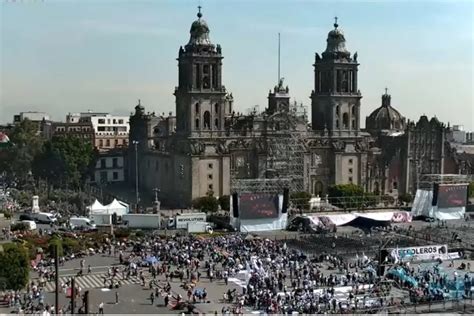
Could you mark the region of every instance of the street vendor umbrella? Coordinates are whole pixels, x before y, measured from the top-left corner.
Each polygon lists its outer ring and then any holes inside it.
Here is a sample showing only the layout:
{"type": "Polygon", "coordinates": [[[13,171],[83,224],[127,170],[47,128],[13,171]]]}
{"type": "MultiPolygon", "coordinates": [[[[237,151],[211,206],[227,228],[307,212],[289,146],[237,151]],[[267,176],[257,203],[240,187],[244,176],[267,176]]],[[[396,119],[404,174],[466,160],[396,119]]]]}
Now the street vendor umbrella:
{"type": "Polygon", "coordinates": [[[245,240],[252,240],[255,238],[250,234],[248,234],[245,238],[245,240]]]}
{"type": "Polygon", "coordinates": [[[151,265],[156,264],[158,261],[156,257],[155,256],[151,256],[146,258],[146,262],[151,265]]]}

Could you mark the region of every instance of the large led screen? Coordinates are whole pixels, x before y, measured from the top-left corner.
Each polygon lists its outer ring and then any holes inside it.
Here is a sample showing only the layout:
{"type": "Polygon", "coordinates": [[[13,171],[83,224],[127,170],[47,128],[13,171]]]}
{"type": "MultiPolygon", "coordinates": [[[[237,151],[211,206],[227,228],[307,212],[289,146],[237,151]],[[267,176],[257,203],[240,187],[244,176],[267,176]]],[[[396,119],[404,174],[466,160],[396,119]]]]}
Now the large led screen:
{"type": "Polygon", "coordinates": [[[241,194],[239,198],[239,203],[240,219],[257,219],[274,218],[278,218],[279,214],[278,201],[278,195],[274,194],[241,194]]]}

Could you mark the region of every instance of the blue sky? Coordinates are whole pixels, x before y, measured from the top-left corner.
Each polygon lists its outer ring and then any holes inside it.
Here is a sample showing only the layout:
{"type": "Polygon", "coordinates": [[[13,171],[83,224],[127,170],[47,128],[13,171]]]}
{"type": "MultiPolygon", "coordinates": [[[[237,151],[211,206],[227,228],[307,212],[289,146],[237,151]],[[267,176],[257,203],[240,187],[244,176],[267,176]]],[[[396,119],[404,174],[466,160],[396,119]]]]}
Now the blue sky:
{"type": "MultiPolygon", "coordinates": [[[[281,33],[282,74],[293,98],[310,107],[310,94],[313,87],[313,70],[314,54],[325,50],[327,33],[332,29],[333,18],[336,14],[347,39],[347,48],[353,53],[357,51],[360,64],[359,85],[362,95],[362,126],[366,115],[379,106],[384,88],[388,87],[395,107],[409,119],[417,119],[421,115],[436,116],[445,123],[462,124],[468,129],[474,129],[473,63],[474,21],[474,1],[357,1],[239,0],[201,0],[204,18],[210,25],[212,42],[221,45],[224,56],[223,81],[229,91],[233,92],[236,108],[243,113],[257,104],[261,110],[266,106],[268,90],[277,82],[277,33],[281,33]]],[[[177,81],[177,57],[179,46],[188,43],[190,25],[196,18],[198,0],[167,1],[117,0],[56,0],[2,0],[0,32],[0,122],[10,122],[14,113],[30,110],[47,111],[55,119],[63,119],[68,112],[91,110],[128,114],[140,98],[148,111],[167,112],[175,110],[173,91],[177,81]]]]}

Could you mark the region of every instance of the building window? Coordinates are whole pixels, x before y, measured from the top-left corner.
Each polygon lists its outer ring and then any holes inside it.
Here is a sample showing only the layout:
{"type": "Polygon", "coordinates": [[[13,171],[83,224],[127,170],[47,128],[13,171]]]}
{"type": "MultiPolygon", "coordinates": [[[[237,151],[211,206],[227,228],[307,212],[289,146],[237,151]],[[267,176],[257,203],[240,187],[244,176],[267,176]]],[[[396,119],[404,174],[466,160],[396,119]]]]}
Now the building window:
{"type": "Polygon", "coordinates": [[[348,170],[351,175],[353,173],[353,169],[351,168],[348,169],[348,170]]]}
{"type": "Polygon", "coordinates": [[[218,129],[219,127],[219,121],[216,117],[215,122],[215,128],[218,129]]]}
{"type": "Polygon", "coordinates": [[[105,119],[98,119],[98,123],[101,124],[105,124],[105,119]]]}
{"type": "Polygon", "coordinates": [[[117,123],[116,119],[113,119],[113,124],[117,124],[117,123]]]}
{"type": "Polygon", "coordinates": [[[106,141],[106,147],[110,147],[110,141],[108,138],[106,141]]]}
{"type": "Polygon", "coordinates": [[[104,171],[100,172],[100,179],[101,183],[107,183],[108,181],[108,175],[107,171],[104,171]]]}
{"type": "Polygon", "coordinates": [[[195,112],[198,113],[200,112],[200,105],[201,104],[197,103],[195,105],[195,112]]]}
{"type": "Polygon", "coordinates": [[[336,106],[336,115],[339,116],[340,112],[340,107],[338,106],[336,106]]]}
{"type": "Polygon", "coordinates": [[[208,180],[212,180],[213,179],[213,175],[212,174],[208,174],[208,180]]]}
{"type": "Polygon", "coordinates": [[[209,111],[205,111],[204,114],[204,128],[206,129],[210,129],[211,123],[211,116],[209,111]]]}
{"type": "Polygon", "coordinates": [[[199,128],[199,124],[200,126],[199,121],[199,120],[198,117],[195,121],[195,129],[198,130],[199,128]]]}
{"type": "Polygon", "coordinates": [[[356,106],[352,106],[351,112],[352,110],[352,115],[355,115],[356,113],[356,106]]]}
{"type": "Polygon", "coordinates": [[[103,141],[101,138],[99,141],[99,147],[103,147],[103,141]]]}
{"type": "Polygon", "coordinates": [[[102,169],[106,168],[106,159],[101,159],[101,167],[102,169]]]}
{"type": "Polygon", "coordinates": [[[336,128],[339,128],[339,121],[337,118],[336,123],[336,128]]]}
{"type": "Polygon", "coordinates": [[[350,159],[348,160],[349,164],[353,164],[353,159],[350,159]]]}
{"type": "Polygon", "coordinates": [[[398,183],[397,182],[393,182],[393,189],[396,190],[398,189],[398,183]]]}
{"type": "Polygon", "coordinates": [[[216,103],[214,106],[215,113],[217,114],[219,111],[219,104],[216,103]]]}
{"type": "Polygon", "coordinates": [[[115,146],[116,148],[119,144],[119,140],[117,139],[115,139],[115,146]]]}
{"type": "Polygon", "coordinates": [[[119,124],[123,124],[124,120],[123,122],[123,119],[119,119],[118,122],[119,124]]]}
{"type": "Polygon", "coordinates": [[[353,178],[351,177],[347,178],[349,179],[349,183],[353,183],[353,178]]]}
{"type": "Polygon", "coordinates": [[[118,178],[118,172],[113,172],[113,180],[117,180],[118,178]]]}
{"type": "Polygon", "coordinates": [[[348,113],[344,113],[343,116],[343,128],[346,129],[348,128],[349,121],[349,117],[348,113]]]}
{"type": "Polygon", "coordinates": [[[113,161],[113,168],[118,168],[118,158],[113,158],[112,163],[113,161]]]}
{"type": "Polygon", "coordinates": [[[352,128],[358,128],[356,126],[356,122],[354,118],[352,121],[352,128]]]}
{"type": "Polygon", "coordinates": [[[107,123],[110,124],[111,122],[110,118],[109,120],[108,118],[107,123]]]}
{"type": "Polygon", "coordinates": [[[208,164],[208,169],[213,169],[213,164],[211,163],[208,164]]]}
{"type": "Polygon", "coordinates": [[[213,190],[213,184],[209,184],[208,186],[208,190],[211,191],[213,190]]]}

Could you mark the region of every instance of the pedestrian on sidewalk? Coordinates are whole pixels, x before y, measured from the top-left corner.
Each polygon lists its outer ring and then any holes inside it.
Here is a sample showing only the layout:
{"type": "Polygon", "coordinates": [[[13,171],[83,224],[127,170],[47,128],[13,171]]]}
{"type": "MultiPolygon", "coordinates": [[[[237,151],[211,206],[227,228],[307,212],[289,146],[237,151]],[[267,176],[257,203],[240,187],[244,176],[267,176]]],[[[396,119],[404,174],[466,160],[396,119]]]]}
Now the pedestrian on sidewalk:
{"type": "Polygon", "coordinates": [[[153,305],[154,303],[155,295],[153,291],[152,291],[150,295],[151,304],[153,305]]]}
{"type": "Polygon", "coordinates": [[[102,301],[99,305],[99,310],[98,314],[104,314],[104,310],[103,306],[104,308],[104,304],[102,301]]]}
{"type": "Polygon", "coordinates": [[[119,295],[117,290],[115,293],[115,304],[118,304],[119,302],[119,295]]]}

